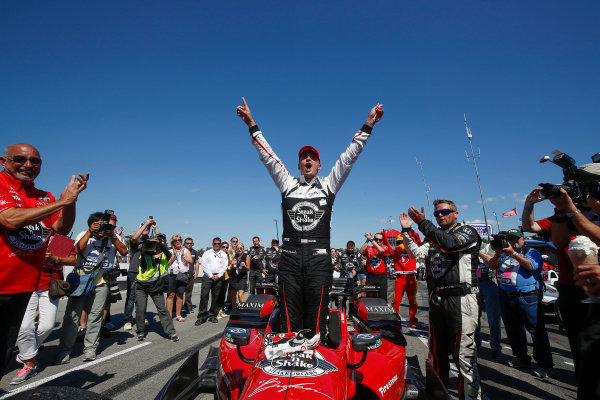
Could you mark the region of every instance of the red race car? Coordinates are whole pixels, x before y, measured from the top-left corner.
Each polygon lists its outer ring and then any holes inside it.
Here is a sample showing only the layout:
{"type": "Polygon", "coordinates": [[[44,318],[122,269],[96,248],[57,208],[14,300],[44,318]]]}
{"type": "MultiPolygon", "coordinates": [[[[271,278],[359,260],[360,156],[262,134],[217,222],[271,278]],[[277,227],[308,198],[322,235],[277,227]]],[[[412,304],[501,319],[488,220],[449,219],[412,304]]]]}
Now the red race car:
{"type": "Polygon", "coordinates": [[[378,286],[358,286],[346,293],[336,293],[351,297],[350,323],[345,313],[337,309],[330,310],[328,321],[328,336],[316,349],[289,353],[285,356],[268,359],[265,355],[265,346],[284,335],[278,333],[279,321],[278,299],[274,285],[264,284],[265,294],[250,295],[246,301],[238,304],[231,314],[217,351],[210,352],[205,367],[209,367],[198,378],[187,376],[185,371],[198,371],[196,353],[195,360],[186,362],[157,398],[163,399],[178,398],[193,398],[199,387],[214,384],[215,399],[304,399],[308,400],[327,399],[417,399],[420,391],[407,380],[405,352],[406,341],[404,337],[400,318],[393,308],[382,298],[366,297],[379,291],[378,286]],[[188,388],[182,388],[181,381],[189,381],[188,388]],[[213,357],[217,363],[207,362],[213,357]],[[182,392],[191,394],[182,397],[182,392]]]}

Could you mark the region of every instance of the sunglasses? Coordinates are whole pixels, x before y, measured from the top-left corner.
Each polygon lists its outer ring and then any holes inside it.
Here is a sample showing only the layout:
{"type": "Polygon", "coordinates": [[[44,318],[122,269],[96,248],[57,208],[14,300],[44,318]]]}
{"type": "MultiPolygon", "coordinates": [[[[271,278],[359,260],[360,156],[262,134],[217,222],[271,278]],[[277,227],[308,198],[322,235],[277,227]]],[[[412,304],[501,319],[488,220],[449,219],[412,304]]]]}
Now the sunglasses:
{"type": "Polygon", "coordinates": [[[221,246],[222,249],[227,249],[230,247],[226,246],[221,246]]]}
{"type": "Polygon", "coordinates": [[[373,240],[376,241],[381,242],[384,240],[381,238],[374,238],[373,240]]]}
{"type": "Polygon", "coordinates": [[[185,245],[193,245],[193,243],[187,242],[186,241],[185,245]]]}
{"type": "Polygon", "coordinates": [[[216,243],[218,242],[213,242],[213,246],[220,246],[221,244],[221,242],[216,243]]]}
{"type": "Polygon", "coordinates": [[[5,156],[13,162],[19,164],[24,164],[28,161],[33,165],[39,165],[43,162],[42,161],[41,159],[37,157],[28,158],[18,155],[20,156],[9,157],[11,156],[5,156]]]}
{"type": "Polygon", "coordinates": [[[457,211],[449,209],[441,209],[443,210],[438,210],[434,211],[433,215],[436,217],[441,216],[439,215],[446,216],[457,211]]]}

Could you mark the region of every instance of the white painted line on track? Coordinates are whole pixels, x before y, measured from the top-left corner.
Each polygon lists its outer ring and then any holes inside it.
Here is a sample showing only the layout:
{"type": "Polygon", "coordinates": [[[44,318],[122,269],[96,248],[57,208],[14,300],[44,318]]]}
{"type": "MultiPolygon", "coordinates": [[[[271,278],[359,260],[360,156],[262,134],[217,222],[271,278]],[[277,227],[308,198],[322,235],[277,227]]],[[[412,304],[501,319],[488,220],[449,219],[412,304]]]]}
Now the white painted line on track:
{"type": "Polygon", "coordinates": [[[59,378],[75,371],[86,369],[103,362],[122,355],[153,343],[146,341],[140,344],[96,360],[91,362],[86,362],[81,365],[48,377],[17,388],[6,393],[0,397],[0,399],[4,399],[27,390],[35,388],[55,379],[59,378]]]}
{"type": "Polygon", "coordinates": [[[571,366],[574,366],[574,363],[565,361],[564,363],[571,366]]]}

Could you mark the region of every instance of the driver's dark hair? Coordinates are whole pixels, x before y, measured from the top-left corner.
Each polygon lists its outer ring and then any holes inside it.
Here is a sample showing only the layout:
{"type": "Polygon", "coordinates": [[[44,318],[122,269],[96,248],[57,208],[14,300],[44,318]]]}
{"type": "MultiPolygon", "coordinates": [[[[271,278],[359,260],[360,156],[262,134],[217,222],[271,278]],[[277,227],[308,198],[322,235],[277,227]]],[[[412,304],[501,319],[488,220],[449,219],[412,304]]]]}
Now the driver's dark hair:
{"type": "Polygon", "coordinates": [[[258,236],[254,236],[252,239],[252,240],[257,239],[260,241],[260,238],[258,236]]]}
{"type": "Polygon", "coordinates": [[[457,211],[457,208],[454,202],[450,200],[438,199],[437,199],[433,201],[434,208],[435,207],[440,204],[448,204],[453,211],[457,211]]]}
{"type": "Polygon", "coordinates": [[[104,217],[104,213],[99,211],[93,213],[89,216],[87,221],[88,227],[92,227],[90,226],[95,222],[102,220],[104,217]]]}
{"type": "Polygon", "coordinates": [[[351,240],[350,239],[347,243],[347,244],[346,248],[347,247],[351,245],[355,246],[355,242],[354,242],[351,240]]]}

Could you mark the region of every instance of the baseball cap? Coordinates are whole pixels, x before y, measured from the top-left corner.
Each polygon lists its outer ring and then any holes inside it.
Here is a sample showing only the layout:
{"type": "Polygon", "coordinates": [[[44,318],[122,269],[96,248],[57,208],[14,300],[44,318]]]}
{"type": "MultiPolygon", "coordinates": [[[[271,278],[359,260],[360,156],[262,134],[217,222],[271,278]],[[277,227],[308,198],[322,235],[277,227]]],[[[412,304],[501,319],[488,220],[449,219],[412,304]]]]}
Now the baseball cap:
{"type": "Polygon", "coordinates": [[[110,218],[110,220],[118,221],[117,220],[117,216],[114,214],[112,214],[110,218]]]}
{"type": "Polygon", "coordinates": [[[506,235],[509,236],[513,236],[521,238],[524,237],[524,236],[521,230],[517,229],[511,229],[507,231],[506,235]]]}
{"type": "Polygon", "coordinates": [[[319,152],[313,147],[311,146],[305,146],[301,148],[298,154],[299,158],[300,158],[302,154],[306,151],[313,151],[317,156],[317,158],[320,162],[320,156],[319,152]]]}

